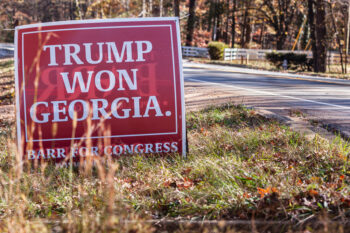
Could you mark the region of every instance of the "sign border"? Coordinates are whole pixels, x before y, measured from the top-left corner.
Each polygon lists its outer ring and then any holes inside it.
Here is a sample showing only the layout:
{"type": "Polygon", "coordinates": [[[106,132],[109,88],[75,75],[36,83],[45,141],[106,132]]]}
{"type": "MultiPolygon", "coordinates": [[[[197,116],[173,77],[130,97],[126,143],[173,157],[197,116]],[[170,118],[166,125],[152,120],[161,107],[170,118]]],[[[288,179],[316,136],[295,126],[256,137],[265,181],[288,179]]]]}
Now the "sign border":
{"type": "Polygon", "coordinates": [[[26,142],[52,141],[76,140],[81,139],[85,139],[110,138],[130,137],[143,136],[169,135],[178,134],[177,101],[177,94],[175,69],[174,49],[172,26],[171,24],[165,24],[163,25],[147,25],[135,26],[137,25],[131,26],[118,26],[96,27],[74,28],[64,29],[36,31],[26,32],[22,33],[22,68],[23,74],[22,72],[23,79],[22,77],[23,87],[23,98],[24,108],[25,110],[27,105],[26,102],[25,78],[24,67],[24,36],[27,34],[33,34],[41,32],[53,32],[57,31],[84,30],[105,29],[120,28],[155,27],[169,27],[170,31],[170,36],[172,57],[173,75],[174,85],[175,107],[175,127],[176,131],[174,132],[153,133],[147,134],[148,133],[142,134],[128,134],[122,135],[100,136],[83,137],[65,138],[52,138],[34,139],[30,140],[28,139],[27,120],[27,115],[24,110],[25,134],[25,138],[26,142]]]}
{"type": "MultiPolygon", "coordinates": [[[[182,153],[183,157],[186,157],[187,148],[186,139],[185,100],[184,102],[184,82],[182,62],[182,58],[181,41],[180,32],[179,21],[178,17],[151,17],[147,18],[126,18],[104,19],[79,20],[63,21],[45,23],[41,23],[25,25],[19,26],[15,28],[15,79],[16,101],[16,108],[17,126],[17,142],[19,150],[20,155],[23,155],[21,128],[20,110],[19,99],[20,89],[19,85],[18,54],[18,38],[19,30],[31,28],[38,28],[48,26],[73,25],[78,24],[92,24],[120,22],[136,22],[171,21],[175,21],[176,33],[178,35],[173,35],[172,28],[172,24],[166,25],[158,25],[161,26],[170,26],[172,49],[173,65],[174,69],[173,70],[174,82],[176,82],[176,72],[180,72],[179,73],[180,83],[181,107],[182,115],[181,113],[182,121],[182,153]],[[173,36],[177,37],[178,54],[179,64],[179,70],[177,71],[175,69],[174,47],[173,36]]],[[[145,136],[168,135],[178,134],[178,123],[176,123],[176,132],[156,134],[129,135],[123,135],[107,136],[111,138],[116,137],[124,138],[122,137],[141,136],[145,136]]],[[[36,141],[47,141],[66,140],[89,139],[95,139],[100,137],[79,137],[81,138],[59,139],[51,139],[33,140],[29,142],[36,141]]],[[[175,93],[176,117],[176,122],[178,121],[176,93],[176,83],[174,89],[175,93]]],[[[24,87],[22,84],[21,91],[24,87]]],[[[26,137],[25,139],[27,143],[28,142],[26,137]]],[[[143,26],[149,26],[148,24],[143,26]]],[[[21,37],[24,37],[23,33],[21,37]]],[[[22,41],[23,44],[23,38],[22,41]]],[[[23,52],[23,46],[22,49],[23,52]]]]}

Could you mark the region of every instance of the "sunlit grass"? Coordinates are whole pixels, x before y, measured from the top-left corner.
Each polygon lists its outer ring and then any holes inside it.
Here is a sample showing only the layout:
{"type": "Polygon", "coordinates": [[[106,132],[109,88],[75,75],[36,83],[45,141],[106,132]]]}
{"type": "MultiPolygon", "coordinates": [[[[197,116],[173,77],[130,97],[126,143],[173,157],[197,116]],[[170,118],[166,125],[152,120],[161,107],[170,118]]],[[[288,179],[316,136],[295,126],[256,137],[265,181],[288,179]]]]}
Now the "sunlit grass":
{"type": "Polygon", "coordinates": [[[127,156],[108,165],[97,165],[89,174],[76,168],[72,171],[66,168],[57,168],[47,165],[35,169],[24,166],[24,170],[19,169],[14,153],[13,138],[10,134],[11,125],[4,129],[0,135],[0,151],[0,231],[7,231],[51,231],[54,227],[69,231],[127,231],[132,229],[139,232],[151,232],[151,226],[143,220],[152,219],[227,219],[259,219],[300,221],[309,217],[315,219],[324,214],[330,219],[342,220],[350,206],[350,183],[347,160],[349,146],[339,138],[331,143],[319,137],[309,140],[305,137],[274,121],[268,120],[258,115],[253,110],[227,105],[188,114],[187,119],[189,154],[185,160],[179,155],[164,157],[127,156]],[[124,219],[134,220],[139,224],[125,224],[124,219]]]}
{"type": "Polygon", "coordinates": [[[13,104],[14,102],[14,84],[15,86],[14,77],[14,63],[13,59],[3,59],[1,60],[0,61],[0,105],[6,105],[13,104]]]}
{"type": "Polygon", "coordinates": [[[5,73],[9,71],[13,71],[14,69],[14,59],[1,59],[0,62],[0,74],[3,73],[5,73]]]}

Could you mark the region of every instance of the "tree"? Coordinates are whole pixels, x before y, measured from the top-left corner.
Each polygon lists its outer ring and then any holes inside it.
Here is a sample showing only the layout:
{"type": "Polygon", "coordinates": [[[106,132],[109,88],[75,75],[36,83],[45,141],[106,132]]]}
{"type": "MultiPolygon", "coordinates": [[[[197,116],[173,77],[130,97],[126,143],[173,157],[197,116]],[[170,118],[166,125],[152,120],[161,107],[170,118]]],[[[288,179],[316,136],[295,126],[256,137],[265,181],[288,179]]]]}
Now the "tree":
{"type": "Polygon", "coordinates": [[[142,17],[145,17],[146,15],[146,0],[142,0],[142,17]]]}
{"type": "MultiPolygon", "coordinates": [[[[318,53],[316,39],[316,32],[314,16],[314,0],[308,0],[308,24],[310,28],[310,41],[312,48],[313,58],[316,58],[318,57],[318,53]]],[[[318,72],[318,66],[314,59],[313,66],[314,71],[317,72],[318,72]]]]}
{"type": "Polygon", "coordinates": [[[222,33],[221,26],[223,25],[222,22],[223,21],[222,19],[225,12],[225,5],[226,5],[223,1],[217,0],[212,0],[214,1],[210,1],[208,5],[209,5],[208,18],[208,28],[209,32],[211,29],[212,33],[212,40],[216,41],[222,38],[222,33]]]}
{"type": "Polygon", "coordinates": [[[318,0],[315,5],[316,9],[316,47],[318,51],[317,53],[318,57],[314,57],[314,66],[316,65],[317,67],[317,71],[315,72],[326,72],[326,65],[327,51],[326,30],[326,21],[325,2],[322,0],[318,0]]]}
{"type": "Polygon", "coordinates": [[[236,30],[236,12],[237,2],[236,0],[232,0],[233,7],[232,12],[232,18],[231,35],[231,47],[234,48],[235,46],[236,30]]]}
{"type": "Polygon", "coordinates": [[[266,23],[274,29],[276,38],[276,50],[280,50],[284,49],[284,45],[289,31],[299,7],[302,1],[296,0],[263,0],[262,4],[256,9],[261,13],[264,18],[266,23]]]}
{"type": "Polygon", "coordinates": [[[225,43],[228,44],[229,44],[229,28],[230,12],[230,0],[226,0],[226,17],[225,32],[224,36],[225,40],[225,43]]]}
{"type": "Polygon", "coordinates": [[[189,15],[187,23],[187,29],[186,44],[187,46],[191,46],[192,45],[193,35],[195,20],[195,7],[196,1],[194,0],[190,0],[189,5],[189,15]]]}
{"type": "Polygon", "coordinates": [[[340,30],[338,30],[338,28],[335,15],[333,11],[333,6],[332,2],[328,2],[328,3],[330,14],[331,19],[334,32],[336,40],[338,45],[340,56],[341,61],[341,65],[342,73],[345,73],[345,71],[343,59],[343,47],[341,41],[340,30]]]}
{"type": "Polygon", "coordinates": [[[241,38],[240,43],[242,48],[247,48],[247,46],[251,39],[251,29],[252,31],[251,18],[250,11],[252,3],[252,0],[245,0],[243,1],[242,10],[243,18],[241,24],[241,38]]]}
{"type": "Polygon", "coordinates": [[[327,48],[326,43],[327,45],[326,36],[326,21],[325,2],[317,0],[308,0],[308,24],[310,28],[310,37],[313,55],[313,66],[314,72],[325,72],[326,70],[327,48]]]}
{"type": "Polygon", "coordinates": [[[162,17],[163,17],[163,0],[160,0],[159,3],[159,16],[162,17]]]}
{"type": "Polygon", "coordinates": [[[173,2],[174,8],[174,13],[176,17],[180,17],[180,10],[179,3],[180,5],[180,0],[174,0],[174,4],[173,2]]]}

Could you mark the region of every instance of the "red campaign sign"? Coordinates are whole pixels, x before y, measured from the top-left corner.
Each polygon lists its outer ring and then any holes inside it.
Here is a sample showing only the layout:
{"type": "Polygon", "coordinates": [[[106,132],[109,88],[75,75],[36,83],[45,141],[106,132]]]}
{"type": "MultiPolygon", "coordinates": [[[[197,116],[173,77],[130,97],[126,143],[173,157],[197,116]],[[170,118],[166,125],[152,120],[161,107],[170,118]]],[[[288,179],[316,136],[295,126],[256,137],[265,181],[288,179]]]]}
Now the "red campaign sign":
{"type": "Polygon", "coordinates": [[[118,157],[129,154],[175,153],[186,154],[186,139],[183,83],[179,25],[177,18],[149,18],[145,19],[126,19],[71,21],[28,25],[17,27],[15,38],[16,47],[15,60],[16,71],[17,133],[19,150],[25,160],[33,160],[61,161],[71,157],[75,160],[85,156],[107,156],[118,157]]]}

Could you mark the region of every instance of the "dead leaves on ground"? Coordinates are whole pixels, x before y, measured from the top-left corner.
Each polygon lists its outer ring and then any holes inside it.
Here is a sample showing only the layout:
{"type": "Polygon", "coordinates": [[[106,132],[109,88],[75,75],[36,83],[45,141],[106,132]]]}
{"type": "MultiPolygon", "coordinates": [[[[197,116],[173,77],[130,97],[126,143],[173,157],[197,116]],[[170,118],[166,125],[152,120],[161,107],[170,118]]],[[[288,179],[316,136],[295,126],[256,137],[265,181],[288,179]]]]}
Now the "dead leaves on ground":
{"type": "Polygon", "coordinates": [[[167,179],[163,184],[163,186],[168,188],[169,187],[175,188],[180,190],[189,189],[193,189],[197,182],[185,177],[186,178],[180,179],[167,179]]]}
{"type": "Polygon", "coordinates": [[[262,198],[266,195],[276,193],[274,194],[278,194],[279,193],[276,187],[267,187],[266,189],[260,188],[258,187],[257,189],[258,193],[260,196],[260,198],[262,198]]]}
{"type": "MultiPolygon", "coordinates": [[[[163,182],[162,186],[166,188],[174,188],[179,190],[192,189],[201,181],[199,178],[193,180],[187,177],[191,173],[192,169],[191,167],[187,167],[182,170],[181,174],[184,178],[168,178],[163,182]]],[[[139,180],[135,178],[128,177],[124,178],[120,178],[116,177],[115,176],[114,181],[121,185],[121,187],[126,189],[129,190],[134,190],[141,189],[146,187],[150,187],[151,184],[147,183],[149,182],[139,180]]]]}
{"type": "Polygon", "coordinates": [[[167,178],[165,182],[163,184],[164,187],[169,188],[173,188],[181,190],[188,189],[192,189],[202,180],[198,179],[191,179],[188,177],[190,174],[192,170],[192,167],[186,167],[182,170],[181,175],[184,177],[180,178],[167,178]]]}

